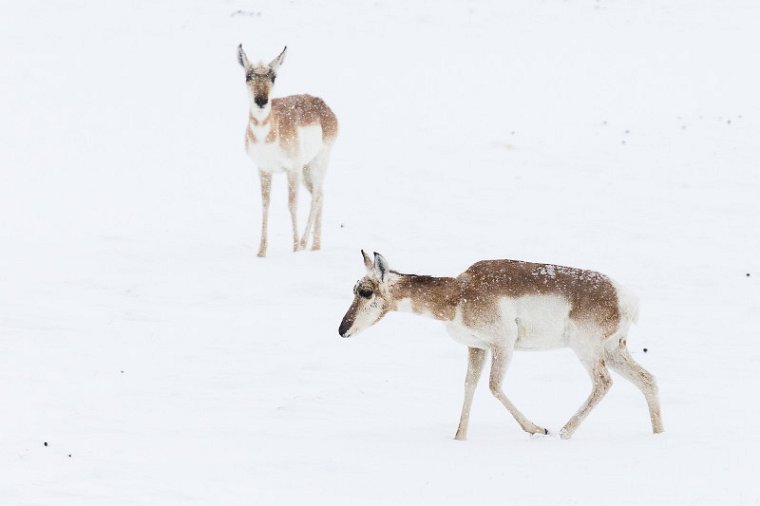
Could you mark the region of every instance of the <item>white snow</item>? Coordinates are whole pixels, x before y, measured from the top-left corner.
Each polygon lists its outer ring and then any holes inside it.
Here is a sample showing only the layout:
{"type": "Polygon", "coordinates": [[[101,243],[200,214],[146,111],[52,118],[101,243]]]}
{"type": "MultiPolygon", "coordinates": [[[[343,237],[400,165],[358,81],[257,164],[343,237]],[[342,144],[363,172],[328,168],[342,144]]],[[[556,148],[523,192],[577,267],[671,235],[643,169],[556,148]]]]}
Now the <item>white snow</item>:
{"type": "MultiPolygon", "coordinates": [[[[753,1],[596,0],[389,2],[385,0],[327,1],[49,2],[4,2],[0,34],[0,505],[156,505],[639,504],[759,504],[760,380],[760,75],[757,69],[760,5],[753,1]],[[641,299],[640,319],[627,340],[634,355],[659,380],[666,433],[652,436],[643,395],[617,375],[611,391],[570,440],[526,436],[480,380],[466,443],[453,440],[463,396],[466,349],[449,338],[440,322],[394,313],[355,339],[339,339],[337,327],[352,298],[352,286],[365,272],[359,248],[380,251],[400,272],[455,276],[481,258],[511,258],[596,269],[632,288],[641,299]],[[268,259],[256,259],[260,214],[258,175],[242,148],[248,101],[235,50],[241,41],[252,59],[270,61],[286,43],[290,53],[278,76],[275,96],[304,92],[323,97],[339,116],[340,132],[327,173],[323,252],[292,254],[284,176],[274,179],[268,259]]],[[[557,432],[590,392],[590,382],[571,351],[517,353],[505,380],[506,395],[534,422],[557,432]]],[[[302,227],[309,206],[302,191],[302,227]]]]}

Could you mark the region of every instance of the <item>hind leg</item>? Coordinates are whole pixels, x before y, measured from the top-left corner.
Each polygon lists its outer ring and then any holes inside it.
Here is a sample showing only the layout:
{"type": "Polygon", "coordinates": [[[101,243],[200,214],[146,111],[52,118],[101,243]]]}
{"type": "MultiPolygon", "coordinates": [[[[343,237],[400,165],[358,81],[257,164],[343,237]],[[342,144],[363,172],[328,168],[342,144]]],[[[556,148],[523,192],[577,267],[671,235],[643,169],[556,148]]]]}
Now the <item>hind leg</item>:
{"type": "Polygon", "coordinates": [[[298,201],[298,195],[300,175],[298,171],[288,171],[287,175],[288,185],[288,204],[291,217],[293,237],[293,252],[303,249],[303,247],[300,243],[298,237],[297,213],[298,201]]]}
{"type": "Polygon", "coordinates": [[[645,397],[649,410],[653,433],[657,434],[664,431],[661,416],[657,385],[654,376],[638,364],[632,357],[626,347],[626,341],[623,337],[614,348],[606,349],[606,357],[607,363],[611,369],[631,382],[642,392],[645,397]]]}
{"type": "Polygon", "coordinates": [[[323,184],[330,153],[330,147],[325,147],[304,169],[304,182],[307,188],[312,193],[311,205],[307,224],[302,237],[301,242],[304,248],[309,239],[309,236],[313,233],[312,251],[321,249],[321,233],[323,198],[323,184]]]}

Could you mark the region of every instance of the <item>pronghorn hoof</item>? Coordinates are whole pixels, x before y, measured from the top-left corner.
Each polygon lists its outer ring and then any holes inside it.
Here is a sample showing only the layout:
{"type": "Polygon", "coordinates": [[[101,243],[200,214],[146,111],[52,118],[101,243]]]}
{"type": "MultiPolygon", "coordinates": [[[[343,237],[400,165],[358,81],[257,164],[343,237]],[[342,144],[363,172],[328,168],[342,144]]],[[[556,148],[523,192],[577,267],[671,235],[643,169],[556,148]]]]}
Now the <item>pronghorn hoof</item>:
{"type": "Polygon", "coordinates": [[[548,429],[544,429],[544,435],[549,435],[549,433],[548,429]]]}

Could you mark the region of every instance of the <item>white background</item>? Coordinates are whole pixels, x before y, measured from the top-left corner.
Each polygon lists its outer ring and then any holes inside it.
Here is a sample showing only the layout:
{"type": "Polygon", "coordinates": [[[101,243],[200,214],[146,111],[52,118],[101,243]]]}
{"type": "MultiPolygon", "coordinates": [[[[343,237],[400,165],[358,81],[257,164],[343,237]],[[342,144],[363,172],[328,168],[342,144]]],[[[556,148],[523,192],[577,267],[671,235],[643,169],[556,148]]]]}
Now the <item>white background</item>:
{"type": "MultiPolygon", "coordinates": [[[[760,5],[753,1],[370,1],[80,2],[3,2],[0,29],[0,505],[88,505],[479,504],[758,504],[760,347],[760,74],[757,69],[760,5]],[[511,258],[591,268],[606,273],[640,294],[641,318],[628,339],[635,358],[658,377],[666,433],[654,437],[642,395],[621,378],[570,441],[525,435],[482,383],[476,394],[467,443],[453,441],[462,398],[467,351],[447,337],[440,323],[396,313],[358,337],[343,341],[336,333],[356,280],[365,274],[358,248],[381,251],[397,271],[454,276],[481,258],[511,258]],[[269,259],[256,259],[260,215],[258,175],[242,149],[248,102],[235,48],[242,41],[251,59],[268,61],[289,45],[274,94],[309,93],[323,97],[340,118],[340,132],[327,178],[323,252],[291,254],[284,176],[274,180],[269,259]]],[[[586,373],[569,350],[517,355],[506,377],[505,391],[528,417],[556,433],[591,391],[586,373]]],[[[303,191],[302,226],[308,204],[303,191]]]]}

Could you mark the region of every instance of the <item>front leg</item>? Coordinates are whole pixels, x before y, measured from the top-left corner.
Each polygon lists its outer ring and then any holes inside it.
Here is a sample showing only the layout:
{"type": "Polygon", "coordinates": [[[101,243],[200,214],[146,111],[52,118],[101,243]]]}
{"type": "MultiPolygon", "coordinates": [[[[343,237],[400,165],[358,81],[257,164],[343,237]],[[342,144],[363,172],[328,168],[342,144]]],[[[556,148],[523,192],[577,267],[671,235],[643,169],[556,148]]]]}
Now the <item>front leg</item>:
{"type": "Polygon", "coordinates": [[[455,437],[456,440],[466,440],[469,420],[470,411],[475,390],[478,382],[485,362],[486,350],[472,347],[468,347],[468,367],[465,382],[465,395],[459,425],[455,437]]]}
{"type": "Polygon", "coordinates": [[[512,352],[512,348],[507,346],[494,346],[492,349],[492,362],[489,383],[489,387],[492,393],[504,406],[521,426],[523,430],[531,434],[548,434],[547,430],[538,426],[524,416],[511,402],[506,396],[502,390],[501,385],[508,365],[511,359],[512,352]]]}
{"type": "Polygon", "coordinates": [[[268,240],[268,219],[271,188],[271,174],[260,169],[259,172],[261,184],[262,212],[262,223],[260,243],[258,254],[259,257],[265,257],[267,252],[268,240]]]}

